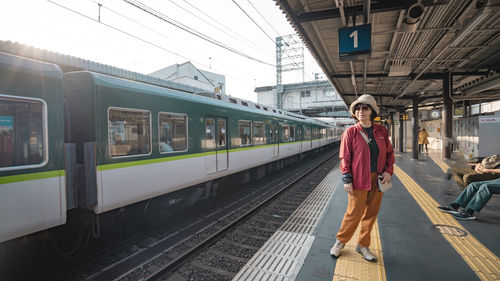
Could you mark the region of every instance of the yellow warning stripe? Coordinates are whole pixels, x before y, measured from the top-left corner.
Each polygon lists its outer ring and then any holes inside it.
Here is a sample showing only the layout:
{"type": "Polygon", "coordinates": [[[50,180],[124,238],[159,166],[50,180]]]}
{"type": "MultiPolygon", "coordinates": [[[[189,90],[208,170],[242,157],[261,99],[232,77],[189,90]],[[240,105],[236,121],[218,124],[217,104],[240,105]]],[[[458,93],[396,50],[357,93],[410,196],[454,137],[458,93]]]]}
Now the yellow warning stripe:
{"type": "Polygon", "coordinates": [[[435,154],[430,154],[429,156],[441,169],[444,173],[447,173],[449,169],[449,166],[441,159],[435,154]]]}
{"type": "Polygon", "coordinates": [[[333,279],[331,279],[336,281],[345,280],[355,280],[386,281],[385,267],[382,252],[382,247],[379,233],[378,222],[375,223],[370,236],[372,242],[370,246],[370,250],[377,258],[377,262],[369,262],[364,259],[361,254],[356,252],[356,247],[358,239],[360,227],[359,227],[354,235],[348,243],[347,243],[342,251],[342,255],[337,259],[333,279]]]}
{"type": "Polygon", "coordinates": [[[437,209],[438,203],[426,192],[412,178],[396,165],[394,165],[394,170],[396,175],[417,202],[434,225],[436,225],[463,230],[468,235],[462,236],[457,236],[448,231],[444,231],[439,228],[443,236],[461,256],[481,280],[500,280],[500,259],[463,228],[450,214],[441,212],[437,209]]]}

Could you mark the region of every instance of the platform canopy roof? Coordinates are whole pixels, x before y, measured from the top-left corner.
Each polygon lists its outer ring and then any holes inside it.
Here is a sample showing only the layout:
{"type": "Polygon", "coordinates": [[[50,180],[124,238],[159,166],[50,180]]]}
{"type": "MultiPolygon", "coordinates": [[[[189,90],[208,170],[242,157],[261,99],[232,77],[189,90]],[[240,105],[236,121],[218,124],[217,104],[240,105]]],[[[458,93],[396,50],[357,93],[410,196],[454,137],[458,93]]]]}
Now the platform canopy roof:
{"type": "Polygon", "coordinates": [[[374,95],[382,109],[382,115],[411,107],[415,96],[420,104],[428,104],[439,105],[443,99],[443,83],[451,80],[453,91],[452,98],[454,102],[465,100],[494,100],[500,98],[500,0],[481,1],[475,0],[382,0],[275,0],[287,17],[330,81],[340,94],[348,106],[360,95],[365,94],[374,95]],[[365,24],[369,24],[371,38],[367,38],[365,24]],[[364,49],[367,41],[369,50],[364,49]]]}

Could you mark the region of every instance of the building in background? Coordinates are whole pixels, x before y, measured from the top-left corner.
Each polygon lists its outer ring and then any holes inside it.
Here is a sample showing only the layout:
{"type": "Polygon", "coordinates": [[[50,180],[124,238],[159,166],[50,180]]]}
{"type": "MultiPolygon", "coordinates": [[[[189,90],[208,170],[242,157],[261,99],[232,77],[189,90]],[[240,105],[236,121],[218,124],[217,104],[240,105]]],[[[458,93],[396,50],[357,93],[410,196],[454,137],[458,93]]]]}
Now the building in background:
{"type": "MultiPolygon", "coordinates": [[[[349,117],[348,110],[344,102],[328,81],[324,80],[318,80],[309,82],[289,84],[283,84],[282,105],[282,109],[286,111],[303,114],[304,115],[314,117],[349,117]]],[[[257,94],[258,103],[272,107],[277,108],[276,101],[276,86],[268,86],[258,87],[254,90],[257,94]]]]}
{"type": "Polygon", "coordinates": [[[187,85],[206,90],[208,92],[225,94],[225,76],[211,72],[198,69],[189,61],[182,64],[175,64],[149,74],[149,75],[160,78],[187,85]]]}

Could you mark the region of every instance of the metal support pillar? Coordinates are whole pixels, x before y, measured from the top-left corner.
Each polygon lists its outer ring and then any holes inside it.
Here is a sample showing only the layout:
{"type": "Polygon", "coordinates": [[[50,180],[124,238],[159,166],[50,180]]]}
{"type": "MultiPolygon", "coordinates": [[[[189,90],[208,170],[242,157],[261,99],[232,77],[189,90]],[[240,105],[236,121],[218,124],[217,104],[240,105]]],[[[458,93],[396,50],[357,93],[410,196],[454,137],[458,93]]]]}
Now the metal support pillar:
{"type": "Polygon", "coordinates": [[[443,139],[442,144],[442,157],[447,159],[451,159],[451,147],[453,139],[452,136],[452,130],[453,104],[451,99],[452,83],[452,77],[451,73],[447,73],[447,74],[443,79],[443,107],[442,120],[443,126],[442,135],[443,139]]]}
{"type": "Polygon", "coordinates": [[[404,122],[405,110],[403,109],[399,114],[400,127],[399,128],[399,144],[400,152],[404,152],[403,148],[404,142],[404,127],[405,123],[404,122]]]}
{"type": "Polygon", "coordinates": [[[412,125],[412,159],[418,159],[419,150],[418,149],[418,142],[419,124],[418,111],[418,107],[419,101],[417,96],[414,96],[412,100],[413,101],[412,120],[413,120],[412,125]]]}
{"type": "Polygon", "coordinates": [[[394,114],[392,114],[391,116],[390,114],[391,126],[391,143],[394,149],[395,147],[395,121],[394,114]]]}
{"type": "Polygon", "coordinates": [[[471,114],[471,102],[469,101],[464,101],[463,110],[463,117],[469,117],[471,114]]]}

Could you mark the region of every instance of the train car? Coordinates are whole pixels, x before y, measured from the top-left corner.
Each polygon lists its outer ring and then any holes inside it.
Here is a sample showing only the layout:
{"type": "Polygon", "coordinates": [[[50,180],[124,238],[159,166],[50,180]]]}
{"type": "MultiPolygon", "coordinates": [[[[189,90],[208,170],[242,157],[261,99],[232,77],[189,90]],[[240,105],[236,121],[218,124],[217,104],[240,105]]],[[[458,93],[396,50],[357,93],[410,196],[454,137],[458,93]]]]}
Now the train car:
{"type": "Polygon", "coordinates": [[[55,65],[0,53],[0,238],[0,242],[8,240],[30,233],[50,228],[66,222],[66,195],[63,146],[64,142],[63,92],[62,81],[63,75],[59,67],[55,65]]]}
{"type": "Polygon", "coordinates": [[[286,116],[232,104],[201,96],[186,94],[172,90],[128,80],[90,72],[74,72],[64,74],[65,96],[68,106],[67,142],[77,144],[77,155],[96,154],[95,166],[85,165],[96,172],[95,181],[87,184],[87,189],[95,187],[95,192],[91,192],[93,198],[86,198],[86,205],[98,214],[183,188],[211,180],[314,149],[332,142],[334,138],[327,138],[327,126],[310,118],[286,116]],[[95,152],[82,151],[85,147],[95,148],[95,152]],[[87,147],[84,143],[93,144],[87,147]]]}
{"type": "MultiPolygon", "coordinates": [[[[146,209],[144,213],[154,213],[160,204],[152,204],[156,199],[169,194],[269,163],[273,163],[323,147],[339,139],[341,131],[315,119],[270,109],[266,110],[224,102],[216,99],[185,93],[157,86],[86,71],[63,73],[57,66],[0,53],[1,70],[0,115],[2,140],[11,138],[10,151],[3,143],[1,153],[10,153],[8,160],[2,156],[0,171],[0,242],[64,224],[73,226],[81,232],[84,227],[87,234],[74,236],[81,241],[81,236],[98,235],[99,216],[142,202],[146,209]]],[[[80,246],[67,247],[67,255],[73,255],[80,246]]],[[[68,231],[54,237],[70,237],[68,231]]]]}

